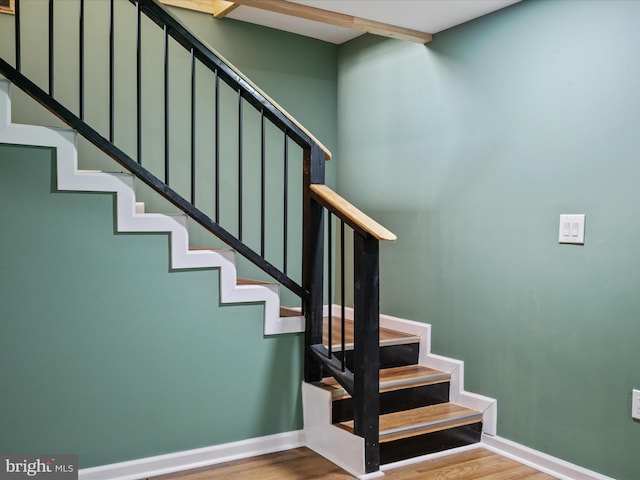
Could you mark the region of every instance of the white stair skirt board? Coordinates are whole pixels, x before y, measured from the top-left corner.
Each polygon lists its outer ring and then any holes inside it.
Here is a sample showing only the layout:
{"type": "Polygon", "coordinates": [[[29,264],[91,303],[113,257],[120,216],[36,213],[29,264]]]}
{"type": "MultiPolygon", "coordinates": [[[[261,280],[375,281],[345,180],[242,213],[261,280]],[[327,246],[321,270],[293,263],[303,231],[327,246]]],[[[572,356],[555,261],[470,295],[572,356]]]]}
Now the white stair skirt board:
{"type": "Polygon", "coordinates": [[[614,478],[603,475],[578,466],[552,456],[498,436],[483,435],[482,442],[482,446],[486,449],[531,467],[555,477],[561,480],[615,480],[614,478]]]}
{"type": "Polygon", "coordinates": [[[293,431],[225,444],[129,461],[79,470],[79,480],[134,480],[199,468],[275,452],[301,447],[305,445],[303,431],[293,431]]]}
{"type": "Polygon", "coordinates": [[[237,285],[237,273],[235,263],[235,253],[231,250],[189,250],[189,241],[185,215],[172,215],[144,213],[144,207],[136,202],[133,175],[126,173],[108,173],[78,170],[76,139],[76,132],[72,130],[27,125],[11,124],[11,111],[10,83],[0,77],[0,143],[56,148],[57,190],[68,191],[111,192],[116,194],[117,228],[119,232],[165,232],[170,234],[171,267],[175,269],[218,268],[220,273],[220,303],[243,303],[264,302],[264,335],[304,332],[304,317],[280,317],[280,302],[278,285],[237,285]]]}

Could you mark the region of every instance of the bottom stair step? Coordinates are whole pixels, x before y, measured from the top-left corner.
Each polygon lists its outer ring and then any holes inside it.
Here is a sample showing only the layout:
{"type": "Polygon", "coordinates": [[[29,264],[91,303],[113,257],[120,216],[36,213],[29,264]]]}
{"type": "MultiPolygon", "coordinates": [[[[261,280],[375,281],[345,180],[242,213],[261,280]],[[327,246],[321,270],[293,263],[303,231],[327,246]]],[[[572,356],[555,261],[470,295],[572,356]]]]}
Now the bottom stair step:
{"type": "MultiPolygon", "coordinates": [[[[381,415],[380,420],[380,458],[381,464],[385,464],[435,452],[480,442],[482,428],[482,413],[453,403],[443,403],[434,405],[381,415]]],[[[335,424],[353,434],[353,420],[335,424]]]]}

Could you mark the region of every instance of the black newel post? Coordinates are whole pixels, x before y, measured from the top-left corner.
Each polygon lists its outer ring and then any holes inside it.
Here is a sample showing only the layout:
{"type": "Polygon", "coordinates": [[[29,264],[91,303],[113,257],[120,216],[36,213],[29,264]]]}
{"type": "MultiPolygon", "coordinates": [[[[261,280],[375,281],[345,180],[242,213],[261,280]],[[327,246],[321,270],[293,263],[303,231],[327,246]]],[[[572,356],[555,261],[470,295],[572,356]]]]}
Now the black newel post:
{"type": "Polygon", "coordinates": [[[379,448],[379,287],[379,241],[369,235],[355,232],[354,237],[354,378],[354,429],[356,434],[364,438],[365,446],[365,468],[367,473],[379,470],[380,461],[379,448]]]}
{"type": "Polygon", "coordinates": [[[314,144],[304,151],[304,203],[303,234],[304,238],[303,253],[303,287],[308,293],[308,298],[305,302],[304,307],[306,323],[305,334],[305,351],[304,378],[307,383],[321,380],[321,368],[319,364],[313,357],[311,351],[311,346],[322,343],[323,303],[323,273],[324,251],[324,208],[317,202],[311,198],[310,185],[324,183],[324,167],[325,155],[318,145],[314,144]]]}

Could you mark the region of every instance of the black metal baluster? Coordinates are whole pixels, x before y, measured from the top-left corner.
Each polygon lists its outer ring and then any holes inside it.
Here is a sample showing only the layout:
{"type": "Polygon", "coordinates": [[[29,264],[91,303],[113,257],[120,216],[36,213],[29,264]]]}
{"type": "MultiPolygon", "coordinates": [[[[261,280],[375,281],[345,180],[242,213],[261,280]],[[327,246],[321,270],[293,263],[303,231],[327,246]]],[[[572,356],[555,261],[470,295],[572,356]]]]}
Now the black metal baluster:
{"type": "Polygon", "coordinates": [[[79,117],[82,121],[84,118],[84,44],[84,0],[80,0],[79,7],[79,117]]]}
{"type": "Polygon", "coordinates": [[[191,52],[191,139],[191,202],[194,206],[196,203],[196,184],[195,180],[196,176],[196,159],[195,124],[196,120],[195,116],[196,110],[195,100],[196,94],[196,70],[194,49],[192,47],[191,52]]]}
{"type": "Polygon", "coordinates": [[[168,29],[165,24],[163,28],[164,38],[164,43],[163,47],[164,53],[164,157],[164,164],[165,176],[164,183],[168,186],[170,181],[169,152],[169,92],[169,44],[168,29]]]}
{"type": "Polygon", "coordinates": [[[141,92],[142,88],[141,53],[141,21],[140,2],[136,2],[136,116],[137,154],[137,160],[138,164],[142,164],[142,96],[141,92]]]}
{"type": "Polygon", "coordinates": [[[49,59],[48,57],[49,81],[49,95],[54,96],[54,13],[53,0],[49,0],[48,17],[48,51],[49,59]]]}
{"type": "Polygon", "coordinates": [[[20,0],[15,0],[14,7],[15,18],[14,19],[15,46],[15,67],[18,72],[22,71],[21,70],[21,52],[20,17],[20,0]]]}
{"type": "Polygon", "coordinates": [[[114,9],[114,0],[109,0],[109,141],[113,143],[114,137],[114,71],[115,73],[114,64],[114,18],[115,14],[114,9]]]}
{"type": "Polygon", "coordinates": [[[345,225],[344,221],[341,221],[340,228],[340,240],[341,262],[341,273],[340,271],[341,279],[341,350],[342,352],[341,369],[343,373],[346,368],[345,334],[345,225]]]}
{"type": "Polygon", "coordinates": [[[219,106],[220,101],[219,86],[219,80],[218,71],[216,68],[215,73],[215,222],[219,223],[220,207],[220,140],[220,123],[219,115],[220,111],[219,106]]]}
{"type": "Polygon", "coordinates": [[[333,315],[331,298],[333,285],[332,278],[333,273],[332,242],[332,232],[333,216],[331,212],[327,210],[327,293],[328,301],[327,299],[328,309],[328,357],[332,358],[332,348],[333,342],[332,338],[333,330],[333,315]]]}
{"type": "Polygon", "coordinates": [[[243,101],[240,88],[238,90],[238,239],[242,241],[242,166],[242,133],[243,101]]]}
{"type": "Polygon", "coordinates": [[[283,212],[283,271],[286,275],[287,273],[288,242],[288,177],[289,173],[288,164],[289,160],[288,155],[288,139],[287,130],[285,127],[284,134],[284,170],[283,207],[284,205],[283,212]]]}
{"type": "MultiPolygon", "coordinates": [[[[141,149],[139,159],[133,158],[115,146],[115,114],[120,112],[116,112],[115,95],[119,90],[115,82],[116,58],[121,52],[115,44],[115,17],[121,13],[119,9],[121,5],[113,0],[102,0],[108,19],[104,19],[108,31],[103,38],[109,57],[105,61],[108,72],[108,93],[105,100],[109,102],[107,125],[100,134],[79,117],[89,115],[89,103],[85,98],[91,91],[87,78],[88,59],[83,58],[91,54],[85,31],[91,11],[87,9],[92,3],[78,0],[79,11],[79,29],[76,35],[79,40],[78,51],[78,74],[77,78],[79,89],[76,98],[78,102],[78,108],[74,114],[58,102],[47,93],[48,86],[43,89],[34,84],[14,67],[0,58],[0,70],[23,90],[77,131],[98,148],[122,165],[180,209],[187,211],[202,225],[245,256],[252,262],[302,298],[304,303],[303,308],[306,315],[313,309],[313,317],[321,316],[322,298],[314,298],[314,303],[308,300],[312,296],[311,289],[299,285],[239,240],[185,200],[176,192],[163,186],[163,182],[138,164],[138,159],[143,160],[145,134],[146,130],[141,132],[141,149]]],[[[303,131],[265,97],[212,52],[165,12],[156,2],[148,0],[130,0],[140,14],[148,17],[140,23],[154,22],[162,29],[167,28],[167,36],[175,39],[181,47],[185,47],[187,52],[192,48],[198,61],[230,86],[231,91],[236,90],[239,96],[240,124],[239,140],[240,176],[240,222],[239,229],[242,234],[243,200],[243,132],[242,103],[247,102],[253,107],[264,112],[265,120],[272,122],[279,128],[286,132],[286,141],[293,140],[305,153],[305,164],[310,157],[314,166],[313,183],[324,183],[324,167],[319,166],[324,163],[324,156],[319,145],[309,141],[308,135],[303,131]]],[[[16,68],[21,66],[21,13],[22,0],[15,0],[16,14],[15,22],[16,48],[16,68]]],[[[317,283],[322,281],[315,272],[324,262],[319,254],[320,260],[314,261],[312,277],[305,273],[310,269],[303,266],[303,280],[315,290],[317,283]]],[[[325,233],[318,229],[311,235],[305,230],[301,233],[305,252],[311,251],[309,238],[313,238],[322,244],[325,233]]],[[[54,27],[52,31],[53,44],[56,48],[60,46],[60,32],[56,24],[61,22],[54,17],[62,12],[56,11],[52,17],[54,27]]],[[[313,220],[305,225],[318,224],[322,221],[322,214],[314,211],[313,220]]],[[[140,117],[143,117],[142,107],[146,102],[140,94],[140,117]]],[[[51,0],[51,4],[43,2],[43,6],[57,8],[51,0]]],[[[139,61],[141,78],[143,64],[139,61]]],[[[221,197],[225,187],[218,189],[221,197]]],[[[305,202],[305,211],[311,210],[306,204],[311,202],[305,202]]],[[[322,291],[323,285],[317,286],[322,291]]],[[[305,191],[304,196],[309,198],[305,191]]]]}
{"type": "Polygon", "coordinates": [[[261,214],[261,227],[260,234],[261,256],[265,258],[265,217],[266,173],[265,135],[265,122],[264,109],[261,113],[261,208],[260,206],[261,214]]]}

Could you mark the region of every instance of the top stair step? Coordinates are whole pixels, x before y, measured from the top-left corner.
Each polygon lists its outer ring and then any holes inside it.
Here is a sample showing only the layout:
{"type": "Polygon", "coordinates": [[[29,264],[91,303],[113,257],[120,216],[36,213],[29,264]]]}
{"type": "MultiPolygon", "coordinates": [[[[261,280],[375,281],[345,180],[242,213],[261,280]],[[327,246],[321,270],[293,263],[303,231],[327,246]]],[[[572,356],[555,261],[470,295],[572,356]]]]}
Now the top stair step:
{"type": "MultiPolygon", "coordinates": [[[[380,344],[381,347],[395,345],[402,345],[420,342],[420,337],[416,335],[385,328],[381,327],[379,330],[380,344]]],[[[331,340],[333,352],[341,351],[342,347],[341,344],[342,340],[341,335],[341,318],[334,315],[332,319],[332,338],[331,340]]],[[[345,350],[353,350],[354,334],[354,321],[350,319],[345,319],[345,350]]],[[[324,317],[323,322],[323,343],[326,347],[329,343],[328,333],[329,329],[328,323],[329,323],[328,317],[324,317]]]]}

